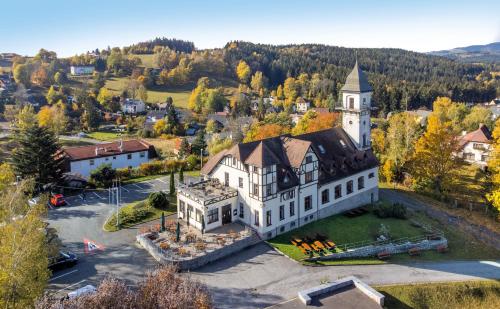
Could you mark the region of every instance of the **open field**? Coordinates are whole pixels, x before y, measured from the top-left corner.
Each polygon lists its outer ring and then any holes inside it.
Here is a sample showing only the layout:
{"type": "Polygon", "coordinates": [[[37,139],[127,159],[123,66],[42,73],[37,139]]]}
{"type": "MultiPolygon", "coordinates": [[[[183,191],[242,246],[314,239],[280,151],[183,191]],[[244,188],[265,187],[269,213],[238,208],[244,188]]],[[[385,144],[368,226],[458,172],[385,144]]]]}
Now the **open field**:
{"type": "Polygon", "coordinates": [[[133,57],[137,57],[141,59],[141,66],[145,67],[146,68],[157,68],[157,67],[154,63],[154,54],[134,54],[130,55],[131,59],[133,57]]]}
{"type": "Polygon", "coordinates": [[[385,307],[397,309],[418,308],[439,309],[443,308],[456,309],[466,308],[477,309],[482,308],[487,309],[500,308],[500,282],[496,281],[471,281],[469,282],[437,283],[433,283],[406,285],[399,285],[375,287],[375,289],[385,295],[385,307]]]}
{"type": "Polygon", "coordinates": [[[115,132],[103,131],[96,131],[87,133],[88,137],[96,140],[105,141],[112,141],[120,138],[121,137],[126,139],[132,137],[125,134],[115,132]]]}
{"type": "MultiPolygon", "coordinates": [[[[168,88],[157,86],[152,89],[147,91],[148,97],[147,101],[151,103],[158,103],[165,102],[167,97],[172,97],[175,106],[182,108],[187,108],[188,101],[191,91],[192,87],[186,87],[178,89],[168,88]]],[[[114,76],[113,78],[109,78],[106,82],[105,87],[112,92],[117,95],[121,93],[123,89],[127,87],[128,78],[124,77],[119,78],[114,76]]]]}
{"type": "MultiPolygon", "coordinates": [[[[334,216],[310,223],[300,228],[278,236],[270,240],[269,243],[285,254],[295,260],[300,261],[306,257],[299,249],[290,243],[292,236],[303,237],[307,236],[312,237],[317,233],[324,234],[335,243],[339,245],[363,241],[374,241],[381,223],[390,228],[390,234],[393,239],[423,235],[426,233],[420,228],[413,226],[409,220],[390,218],[381,219],[370,213],[358,217],[350,218],[340,215],[334,216]]],[[[496,259],[500,258],[500,252],[477,241],[455,229],[440,225],[435,221],[420,213],[412,213],[409,217],[421,223],[437,227],[442,230],[448,240],[449,252],[444,254],[433,251],[425,251],[419,256],[411,257],[405,254],[401,254],[391,257],[390,261],[395,262],[420,261],[424,260],[435,261],[441,260],[496,259]]],[[[328,265],[351,264],[378,264],[384,262],[374,258],[362,258],[358,259],[320,262],[319,264],[328,265]]]]}

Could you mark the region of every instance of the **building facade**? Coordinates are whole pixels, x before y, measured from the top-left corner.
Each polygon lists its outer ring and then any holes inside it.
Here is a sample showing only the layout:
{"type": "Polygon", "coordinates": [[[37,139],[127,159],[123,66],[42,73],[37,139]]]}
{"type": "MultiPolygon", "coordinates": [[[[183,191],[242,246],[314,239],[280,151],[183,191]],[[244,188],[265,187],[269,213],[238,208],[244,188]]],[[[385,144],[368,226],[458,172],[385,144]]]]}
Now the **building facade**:
{"type": "Polygon", "coordinates": [[[121,106],[122,108],[122,112],[129,114],[134,114],[141,113],[145,112],[146,108],[146,107],[145,103],[141,100],[130,99],[126,99],[122,104],[121,106]]]}
{"type": "Polygon", "coordinates": [[[479,128],[476,130],[467,134],[461,135],[459,143],[460,149],[459,156],[463,158],[466,162],[479,165],[483,167],[487,166],[487,162],[489,158],[490,153],[492,149],[492,138],[491,133],[487,127],[482,123],[479,128]]]}
{"type": "Polygon", "coordinates": [[[63,148],[63,152],[66,159],[66,170],[74,174],[80,175],[84,177],[89,177],[93,170],[104,164],[110,164],[112,168],[130,168],[137,167],[141,164],[147,162],[155,157],[155,151],[153,146],[141,140],[129,140],[123,141],[85,146],[63,148]]]}
{"type": "Polygon", "coordinates": [[[74,76],[91,75],[94,73],[94,66],[71,66],[70,69],[70,74],[74,76]]]}
{"type": "Polygon", "coordinates": [[[378,201],[378,162],[370,147],[369,112],[371,101],[371,87],[353,85],[360,82],[367,82],[357,64],[345,83],[343,117],[347,118],[342,128],[335,128],[296,136],[284,135],[248,143],[241,143],[212,157],[201,171],[206,181],[189,185],[179,186],[178,191],[178,214],[184,221],[188,217],[194,226],[208,230],[233,221],[240,221],[256,230],[262,238],[270,238],[316,220],[378,201]],[[351,98],[355,101],[350,106],[351,98]]]}

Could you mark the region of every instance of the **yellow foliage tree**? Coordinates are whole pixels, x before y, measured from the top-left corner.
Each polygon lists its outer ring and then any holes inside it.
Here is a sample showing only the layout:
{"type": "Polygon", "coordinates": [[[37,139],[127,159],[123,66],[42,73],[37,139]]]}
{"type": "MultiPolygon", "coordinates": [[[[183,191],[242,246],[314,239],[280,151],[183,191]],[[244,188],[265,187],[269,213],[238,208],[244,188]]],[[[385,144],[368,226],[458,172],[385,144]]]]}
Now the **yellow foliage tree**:
{"type": "Polygon", "coordinates": [[[236,68],[236,72],[239,79],[242,83],[243,83],[247,84],[251,74],[251,69],[247,63],[245,61],[241,60],[240,60],[236,68]]]}
{"type": "Polygon", "coordinates": [[[412,173],[418,185],[432,189],[441,194],[445,193],[450,187],[452,181],[457,169],[461,166],[461,162],[455,155],[458,150],[458,142],[452,128],[451,122],[442,122],[438,116],[431,114],[428,119],[428,124],[426,132],[420,137],[415,146],[415,151],[412,164],[412,173]]]}
{"type": "Polygon", "coordinates": [[[0,191],[4,189],[6,186],[14,182],[15,180],[15,174],[13,169],[10,164],[6,163],[2,163],[1,165],[0,163],[0,191]]]}
{"type": "Polygon", "coordinates": [[[491,192],[487,194],[487,198],[500,213],[500,119],[498,119],[495,124],[495,128],[493,132],[493,148],[488,163],[492,176],[492,184],[493,184],[491,192]]]}
{"type": "Polygon", "coordinates": [[[334,113],[326,113],[318,114],[313,110],[309,110],[299,121],[296,126],[292,130],[292,134],[296,135],[318,131],[334,127],[336,125],[338,118],[338,114],[334,113]]]}
{"type": "Polygon", "coordinates": [[[30,208],[27,201],[28,197],[24,192],[30,192],[33,186],[24,181],[17,186],[7,186],[0,191],[0,308],[31,308],[37,298],[42,296],[49,277],[48,262],[48,249],[45,229],[46,225],[42,219],[45,209],[41,204],[30,208]]]}
{"type": "Polygon", "coordinates": [[[155,123],[153,129],[155,137],[156,136],[160,136],[165,131],[167,124],[165,120],[164,119],[160,119],[155,123]]]}
{"type": "Polygon", "coordinates": [[[66,115],[66,109],[65,104],[60,100],[56,105],[50,106],[52,107],[46,106],[42,107],[39,112],[38,115],[39,126],[48,128],[52,130],[56,135],[58,135],[66,131],[67,126],[68,122],[68,118],[66,115]]]}
{"type": "Polygon", "coordinates": [[[371,131],[372,143],[372,147],[375,154],[380,158],[381,155],[385,153],[386,143],[385,133],[382,129],[378,128],[376,128],[371,131]]]}

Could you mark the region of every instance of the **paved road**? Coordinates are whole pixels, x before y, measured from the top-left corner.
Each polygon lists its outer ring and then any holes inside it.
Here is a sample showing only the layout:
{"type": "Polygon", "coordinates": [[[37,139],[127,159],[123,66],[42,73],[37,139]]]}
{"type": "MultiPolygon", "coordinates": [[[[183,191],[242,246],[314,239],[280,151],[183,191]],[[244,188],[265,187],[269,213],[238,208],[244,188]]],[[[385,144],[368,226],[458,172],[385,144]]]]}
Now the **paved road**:
{"type": "MultiPolygon", "coordinates": [[[[132,284],[142,278],[145,271],[155,267],[156,263],[145,250],[137,247],[135,243],[135,236],[138,229],[132,228],[113,233],[103,232],[102,227],[106,219],[116,208],[108,203],[108,191],[94,191],[86,193],[85,201],[81,196],[67,197],[68,206],[49,210],[49,222],[51,226],[56,228],[67,250],[75,252],[81,260],[77,266],[54,273],[49,286],[50,291],[64,290],[59,293],[89,284],[97,285],[108,273],[123,279],[132,284]],[[102,247],[102,250],[96,250],[89,254],[85,253],[84,246],[84,238],[102,247]]],[[[122,186],[122,204],[144,199],[152,192],[169,189],[169,176],[136,184],[122,186]]]]}
{"type": "Polygon", "coordinates": [[[309,267],[303,266],[281,255],[272,249],[266,243],[261,243],[240,253],[201,268],[191,273],[192,277],[208,285],[218,308],[261,308],[295,297],[300,290],[318,285],[325,281],[332,281],[350,275],[355,275],[369,284],[385,285],[390,284],[437,281],[456,281],[482,279],[486,278],[495,279],[500,279],[500,261],[475,261],[432,263],[417,263],[401,265],[395,264],[352,266],[309,267]]]}

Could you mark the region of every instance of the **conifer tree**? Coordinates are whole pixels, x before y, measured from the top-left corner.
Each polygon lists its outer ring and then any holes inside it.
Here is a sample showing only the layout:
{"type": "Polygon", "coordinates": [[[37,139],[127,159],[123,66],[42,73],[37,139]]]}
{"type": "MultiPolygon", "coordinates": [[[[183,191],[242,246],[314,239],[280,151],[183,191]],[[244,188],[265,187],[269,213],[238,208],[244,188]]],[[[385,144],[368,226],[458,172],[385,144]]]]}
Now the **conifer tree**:
{"type": "Polygon", "coordinates": [[[15,173],[23,178],[32,177],[40,184],[45,184],[59,181],[62,173],[63,158],[59,156],[60,147],[53,132],[46,128],[35,125],[21,130],[16,137],[19,146],[13,151],[12,158],[15,173]]]}
{"type": "Polygon", "coordinates": [[[174,178],[174,174],[173,170],[170,174],[170,180],[169,184],[170,188],[169,192],[171,196],[174,196],[175,194],[175,187],[174,178]]]}
{"type": "Polygon", "coordinates": [[[179,173],[179,182],[182,183],[184,182],[184,180],[183,167],[181,167],[179,173]]]}

